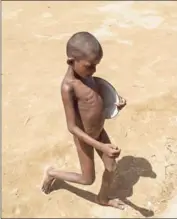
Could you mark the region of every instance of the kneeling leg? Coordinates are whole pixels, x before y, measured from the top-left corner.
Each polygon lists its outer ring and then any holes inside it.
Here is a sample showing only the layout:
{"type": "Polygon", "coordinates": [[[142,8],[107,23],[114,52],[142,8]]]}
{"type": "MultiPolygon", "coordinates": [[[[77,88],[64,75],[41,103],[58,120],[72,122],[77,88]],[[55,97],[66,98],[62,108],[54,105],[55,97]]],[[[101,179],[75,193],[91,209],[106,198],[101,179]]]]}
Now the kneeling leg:
{"type": "Polygon", "coordinates": [[[58,170],[52,167],[50,167],[46,170],[45,175],[44,181],[43,182],[42,189],[46,194],[49,193],[50,193],[51,187],[53,183],[54,180],[57,179],[64,181],[86,185],[90,185],[94,182],[95,178],[94,156],[94,151],[93,147],[90,146],[79,140],[78,138],[74,137],[74,141],[77,149],[79,159],[81,168],[81,173],[67,172],[58,170]]]}

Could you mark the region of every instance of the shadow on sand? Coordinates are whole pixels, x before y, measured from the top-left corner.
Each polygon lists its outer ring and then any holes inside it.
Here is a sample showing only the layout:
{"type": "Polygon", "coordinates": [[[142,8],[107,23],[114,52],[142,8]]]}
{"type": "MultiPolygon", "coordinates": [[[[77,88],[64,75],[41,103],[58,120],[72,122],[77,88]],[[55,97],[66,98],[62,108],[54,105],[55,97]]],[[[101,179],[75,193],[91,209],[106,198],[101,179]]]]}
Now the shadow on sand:
{"type": "MultiPolygon", "coordinates": [[[[127,205],[140,212],[143,216],[148,217],[154,216],[154,212],[144,208],[138,206],[134,204],[129,200],[127,198],[133,195],[133,186],[137,183],[140,178],[141,177],[145,177],[156,178],[156,174],[153,172],[151,164],[144,158],[138,157],[129,156],[125,156],[117,162],[117,168],[115,172],[115,175],[110,193],[115,195],[110,197],[118,198],[122,201],[127,205]]],[[[96,196],[94,193],[77,188],[65,182],[58,181],[56,180],[53,185],[52,187],[52,191],[60,189],[65,189],[91,202],[96,203],[95,200],[96,196]]]]}

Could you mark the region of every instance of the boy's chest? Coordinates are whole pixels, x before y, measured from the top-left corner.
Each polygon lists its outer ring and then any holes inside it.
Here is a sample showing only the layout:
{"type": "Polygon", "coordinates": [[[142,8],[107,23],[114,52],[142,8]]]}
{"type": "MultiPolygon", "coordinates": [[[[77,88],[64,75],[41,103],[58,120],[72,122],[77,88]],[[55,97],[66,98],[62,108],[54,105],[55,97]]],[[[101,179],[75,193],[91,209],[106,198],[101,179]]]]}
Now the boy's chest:
{"type": "Polygon", "coordinates": [[[74,84],[75,95],[78,100],[84,100],[88,101],[89,100],[93,100],[99,98],[100,98],[98,87],[96,83],[92,77],[90,80],[85,80],[84,82],[78,81],[74,84]]]}

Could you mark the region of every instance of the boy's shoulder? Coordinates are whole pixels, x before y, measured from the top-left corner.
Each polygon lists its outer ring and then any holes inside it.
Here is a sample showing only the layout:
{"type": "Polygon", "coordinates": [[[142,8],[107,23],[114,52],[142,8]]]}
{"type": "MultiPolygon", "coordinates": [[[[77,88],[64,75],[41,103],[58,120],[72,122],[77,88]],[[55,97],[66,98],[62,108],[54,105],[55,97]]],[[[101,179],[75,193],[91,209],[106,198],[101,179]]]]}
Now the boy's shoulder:
{"type": "Polygon", "coordinates": [[[61,84],[61,92],[68,92],[73,91],[74,87],[73,88],[74,79],[68,75],[66,74],[61,84]]]}
{"type": "Polygon", "coordinates": [[[72,82],[69,80],[65,80],[65,78],[62,82],[61,86],[61,90],[65,92],[69,91],[73,89],[72,82]]]}
{"type": "Polygon", "coordinates": [[[63,81],[61,85],[61,95],[63,100],[65,104],[69,101],[68,100],[72,98],[73,99],[75,99],[75,93],[74,89],[73,82],[72,80],[64,79],[63,80],[63,81]]]}

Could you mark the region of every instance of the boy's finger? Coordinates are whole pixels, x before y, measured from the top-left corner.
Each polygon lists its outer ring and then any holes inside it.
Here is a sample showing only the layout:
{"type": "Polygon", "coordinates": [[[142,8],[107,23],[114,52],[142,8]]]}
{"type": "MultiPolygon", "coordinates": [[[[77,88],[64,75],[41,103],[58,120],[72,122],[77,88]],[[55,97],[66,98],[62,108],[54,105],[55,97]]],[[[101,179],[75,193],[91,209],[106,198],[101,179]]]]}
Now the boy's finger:
{"type": "Polygon", "coordinates": [[[112,156],[115,158],[119,157],[119,155],[121,154],[116,154],[112,156]]]}
{"type": "Polygon", "coordinates": [[[119,148],[118,150],[114,150],[113,153],[116,154],[120,154],[121,152],[121,150],[119,148]]]}
{"type": "Polygon", "coordinates": [[[122,150],[121,149],[117,147],[116,150],[117,154],[118,153],[122,150]]]}
{"type": "Polygon", "coordinates": [[[121,151],[120,150],[118,151],[113,151],[114,156],[115,155],[120,154],[121,151]]]}
{"type": "Polygon", "coordinates": [[[120,103],[114,103],[115,106],[119,107],[120,105],[120,103]]]}
{"type": "Polygon", "coordinates": [[[118,108],[123,106],[126,105],[126,100],[125,102],[115,103],[115,104],[118,108]]]}
{"type": "Polygon", "coordinates": [[[112,149],[118,150],[117,149],[119,148],[117,146],[113,145],[111,145],[112,149]]]}

